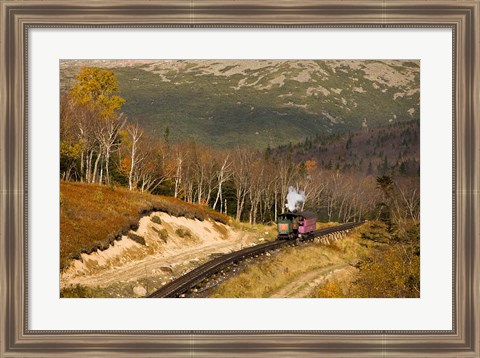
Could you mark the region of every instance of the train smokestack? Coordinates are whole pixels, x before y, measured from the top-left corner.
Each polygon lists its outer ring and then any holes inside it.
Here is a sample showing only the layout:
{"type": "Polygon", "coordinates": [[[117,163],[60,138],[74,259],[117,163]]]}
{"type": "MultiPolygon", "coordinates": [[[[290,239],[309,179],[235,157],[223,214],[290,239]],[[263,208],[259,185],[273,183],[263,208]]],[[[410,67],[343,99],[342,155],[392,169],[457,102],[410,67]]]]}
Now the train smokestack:
{"type": "Polygon", "coordinates": [[[301,202],[302,204],[305,200],[305,195],[303,191],[297,191],[294,187],[290,186],[288,190],[287,198],[287,202],[286,206],[288,210],[292,212],[298,209],[299,209],[301,202]]]}

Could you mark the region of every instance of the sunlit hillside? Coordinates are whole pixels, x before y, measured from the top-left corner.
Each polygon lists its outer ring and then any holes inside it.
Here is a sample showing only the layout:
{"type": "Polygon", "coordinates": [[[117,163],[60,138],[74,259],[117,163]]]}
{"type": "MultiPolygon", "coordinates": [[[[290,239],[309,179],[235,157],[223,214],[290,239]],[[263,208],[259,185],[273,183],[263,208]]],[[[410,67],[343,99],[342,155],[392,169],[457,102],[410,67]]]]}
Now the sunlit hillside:
{"type": "Polygon", "coordinates": [[[364,128],[415,120],[419,120],[420,74],[419,61],[298,61],[256,60],[232,61],[227,60],[189,61],[61,61],[61,87],[65,92],[71,87],[75,76],[83,66],[95,66],[111,69],[119,80],[120,95],[127,101],[121,110],[130,117],[135,118],[154,136],[163,137],[168,126],[170,141],[191,139],[221,148],[247,145],[262,149],[267,147],[303,141],[306,137],[323,136],[364,128]]]}

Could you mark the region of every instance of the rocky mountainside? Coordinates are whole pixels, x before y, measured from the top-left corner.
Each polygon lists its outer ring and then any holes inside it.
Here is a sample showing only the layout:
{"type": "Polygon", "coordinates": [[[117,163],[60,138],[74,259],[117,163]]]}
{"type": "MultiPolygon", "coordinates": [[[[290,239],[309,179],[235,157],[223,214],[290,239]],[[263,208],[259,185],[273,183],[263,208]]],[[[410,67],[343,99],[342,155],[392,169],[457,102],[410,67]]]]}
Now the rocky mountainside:
{"type": "Polygon", "coordinates": [[[74,77],[82,67],[93,66],[112,69],[119,81],[120,95],[127,100],[122,110],[131,118],[136,118],[152,135],[163,136],[168,126],[170,141],[193,139],[218,147],[232,147],[238,145],[247,145],[263,148],[304,141],[306,137],[329,136],[363,128],[371,128],[395,123],[419,120],[420,84],[420,61],[393,60],[377,61],[344,60],[340,61],[286,60],[101,60],[69,60],[60,62],[62,92],[66,92],[74,82],[74,77]]]}

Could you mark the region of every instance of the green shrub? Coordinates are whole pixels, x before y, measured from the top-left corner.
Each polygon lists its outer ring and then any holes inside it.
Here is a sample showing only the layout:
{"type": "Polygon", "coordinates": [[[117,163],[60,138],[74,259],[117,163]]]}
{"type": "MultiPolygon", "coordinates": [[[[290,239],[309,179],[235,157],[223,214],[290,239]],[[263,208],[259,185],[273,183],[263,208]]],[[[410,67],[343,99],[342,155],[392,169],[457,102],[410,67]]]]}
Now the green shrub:
{"type": "Polygon", "coordinates": [[[88,298],[95,297],[95,293],[94,290],[88,287],[78,284],[74,286],[70,286],[61,290],[60,293],[60,297],[63,298],[88,298]]]}
{"type": "Polygon", "coordinates": [[[152,229],[157,233],[159,238],[167,244],[168,232],[167,230],[163,228],[164,229],[158,229],[154,227],[152,229]]]}
{"type": "Polygon", "coordinates": [[[157,224],[161,224],[161,220],[159,216],[155,215],[151,218],[151,220],[152,222],[157,224]]]}
{"type": "Polygon", "coordinates": [[[144,245],[146,244],[145,241],[144,237],[143,237],[132,232],[128,232],[127,237],[142,245],[144,245]]]}
{"type": "Polygon", "coordinates": [[[177,228],[175,231],[175,232],[179,237],[184,238],[191,238],[192,236],[192,234],[190,230],[186,228],[177,228]]]}
{"type": "Polygon", "coordinates": [[[380,221],[372,221],[364,224],[360,229],[360,235],[362,239],[366,240],[370,240],[379,243],[387,243],[392,239],[391,235],[388,231],[388,228],[386,224],[380,221]]]}
{"type": "Polygon", "coordinates": [[[334,279],[325,282],[325,283],[316,293],[315,291],[314,297],[323,298],[344,298],[349,296],[344,292],[345,288],[341,283],[334,279]]]}

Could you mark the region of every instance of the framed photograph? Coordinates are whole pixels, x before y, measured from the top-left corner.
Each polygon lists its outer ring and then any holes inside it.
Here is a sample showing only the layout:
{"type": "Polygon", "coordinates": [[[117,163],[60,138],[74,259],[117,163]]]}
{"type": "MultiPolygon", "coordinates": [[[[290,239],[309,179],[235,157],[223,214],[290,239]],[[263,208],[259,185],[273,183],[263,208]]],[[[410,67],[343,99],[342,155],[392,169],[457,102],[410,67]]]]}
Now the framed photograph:
{"type": "Polygon", "coordinates": [[[0,356],[130,356],[134,357],[335,356],[480,356],[479,269],[478,185],[479,181],[479,1],[473,0],[455,2],[435,1],[328,1],[287,3],[144,1],[134,2],[1,1],[1,72],[5,75],[0,87],[2,151],[1,178],[0,294],[0,356]],[[198,272],[193,281],[178,282],[198,272]]]}

